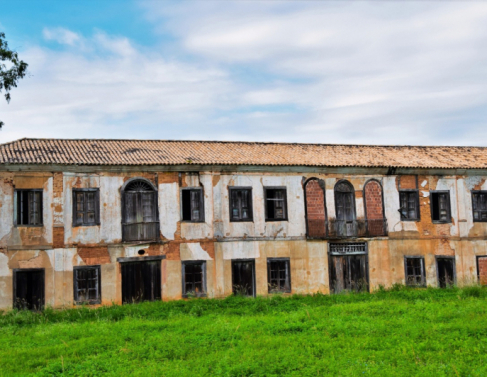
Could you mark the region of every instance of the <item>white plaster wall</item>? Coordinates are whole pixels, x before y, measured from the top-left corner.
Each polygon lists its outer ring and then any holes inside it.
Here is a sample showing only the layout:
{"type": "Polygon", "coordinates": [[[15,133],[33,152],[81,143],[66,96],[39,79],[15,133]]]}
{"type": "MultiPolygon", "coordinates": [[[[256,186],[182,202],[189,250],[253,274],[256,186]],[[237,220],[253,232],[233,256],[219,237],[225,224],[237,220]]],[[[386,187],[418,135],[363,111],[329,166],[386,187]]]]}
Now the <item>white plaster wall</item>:
{"type": "Polygon", "coordinates": [[[2,253],[0,253],[0,277],[7,277],[12,275],[12,271],[8,266],[9,259],[8,256],[2,253]]]}
{"type": "MultiPolygon", "coordinates": [[[[213,197],[212,176],[209,172],[208,174],[200,174],[199,179],[199,183],[203,186],[204,194],[204,203],[205,221],[201,223],[197,223],[185,222],[181,223],[181,237],[188,240],[195,239],[213,238],[213,197]]],[[[195,186],[197,175],[191,175],[188,182],[192,184],[192,187],[202,187],[199,185],[195,186]]]]}
{"type": "Polygon", "coordinates": [[[0,180],[0,247],[4,247],[7,243],[8,235],[12,232],[13,226],[13,188],[11,184],[6,183],[2,180],[0,180]]]}
{"type": "Polygon", "coordinates": [[[182,261],[189,260],[213,260],[205,250],[201,247],[200,243],[183,243],[180,247],[180,257],[182,261]]]}
{"type": "Polygon", "coordinates": [[[159,186],[159,214],[160,228],[163,236],[169,240],[174,240],[177,229],[177,224],[180,219],[179,189],[177,183],[161,183],[159,186]]]}
{"type": "Polygon", "coordinates": [[[47,243],[51,244],[53,241],[53,212],[52,208],[53,190],[53,178],[50,176],[44,185],[43,192],[43,236],[47,243]]]}
{"type": "Polygon", "coordinates": [[[328,178],[326,179],[325,180],[325,196],[326,204],[328,219],[330,220],[336,219],[335,199],[334,192],[334,188],[336,184],[337,180],[336,178],[328,178]]]}
{"type": "Polygon", "coordinates": [[[74,258],[77,254],[77,248],[60,248],[58,249],[51,249],[45,251],[49,258],[52,266],[54,267],[54,271],[59,272],[73,271],[73,267],[74,263],[72,262],[76,261],[75,265],[79,265],[82,260],[80,257],[74,258]]]}
{"type": "Polygon", "coordinates": [[[239,259],[256,258],[260,258],[259,242],[240,242],[225,242],[221,243],[221,247],[223,252],[223,259],[226,260],[239,259]]]}
{"type": "Polygon", "coordinates": [[[121,192],[120,190],[124,182],[122,177],[100,177],[100,232],[101,240],[107,243],[120,242],[122,236],[121,199],[121,192]]]}

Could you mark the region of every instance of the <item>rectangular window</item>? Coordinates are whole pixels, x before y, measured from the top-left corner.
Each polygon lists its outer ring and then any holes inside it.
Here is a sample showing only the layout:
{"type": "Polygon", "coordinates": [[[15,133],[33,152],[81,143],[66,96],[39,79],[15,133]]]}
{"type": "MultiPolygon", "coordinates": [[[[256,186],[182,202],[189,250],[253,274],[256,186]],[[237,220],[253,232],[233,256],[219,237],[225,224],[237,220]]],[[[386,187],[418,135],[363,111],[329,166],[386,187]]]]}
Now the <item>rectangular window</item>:
{"type": "Polygon", "coordinates": [[[472,191],[472,197],[473,219],[474,222],[487,222],[487,191],[472,191]]]}
{"type": "Polygon", "coordinates": [[[405,257],[405,269],[406,285],[411,286],[426,286],[425,272],[424,265],[424,257],[405,257]]]}
{"type": "Polygon", "coordinates": [[[15,190],[14,207],[14,223],[17,225],[42,226],[43,222],[42,209],[42,189],[36,189],[34,190],[15,190]]]}
{"type": "Polygon", "coordinates": [[[73,191],[73,226],[91,226],[99,224],[99,189],[78,189],[73,191]]]}
{"type": "Polygon", "coordinates": [[[194,296],[198,297],[202,297],[206,296],[206,262],[202,261],[182,261],[183,297],[194,296]]]}
{"type": "Polygon", "coordinates": [[[265,195],[266,215],[266,221],[276,221],[287,220],[287,199],[286,188],[264,188],[265,195]]]}
{"type": "Polygon", "coordinates": [[[267,260],[268,270],[268,293],[291,293],[290,270],[290,260],[287,258],[270,258],[267,260]]]}
{"type": "Polygon", "coordinates": [[[420,216],[419,211],[419,192],[416,190],[412,190],[408,191],[399,191],[400,197],[400,208],[401,220],[406,221],[419,220],[420,216]]]}
{"type": "Polygon", "coordinates": [[[194,189],[182,189],[182,217],[183,221],[196,222],[204,222],[204,209],[203,190],[199,188],[194,189]]]}
{"type": "Polygon", "coordinates": [[[432,219],[434,222],[445,223],[451,223],[450,204],[450,195],[449,191],[432,191],[430,194],[432,219]]]}
{"type": "Polygon", "coordinates": [[[80,267],[74,267],[73,270],[74,294],[74,301],[79,304],[83,303],[90,304],[101,304],[101,277],[100,266],[82,266],[80,267]]]}
{"type": "Polygon", "coordinates": [[[229,187],[230,207],[230,221],[253,221],[252,208],[252,192],[251,188],[245,188],[229,187]]]}

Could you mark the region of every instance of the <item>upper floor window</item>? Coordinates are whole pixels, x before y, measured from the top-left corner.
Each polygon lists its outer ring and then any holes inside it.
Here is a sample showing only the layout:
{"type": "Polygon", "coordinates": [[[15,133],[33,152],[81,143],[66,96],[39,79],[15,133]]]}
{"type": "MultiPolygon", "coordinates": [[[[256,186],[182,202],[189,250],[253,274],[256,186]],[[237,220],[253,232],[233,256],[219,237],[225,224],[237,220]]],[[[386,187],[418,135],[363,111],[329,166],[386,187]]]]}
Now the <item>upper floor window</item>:
{"type": "Polygon", "coordinates": [[[414,221],[419,220],[420,216],[419,209],[419,194],[418,190],[399,190],[400,202],[400,207],[399,211],[401,216],[401,220],[406,221],[414,221]]]}
{"type": "Polygon", "coordinates": [[[204,207],[203,190],[200,188],[189,188],[182,190],[182,220],[190,222],[204,222],[204,207]]]}
{"type": "Polygon", "coordinates": [[[234,187],[229,187],[230,207],[230,221],[253,221],[252,206],[252,188],[234,187]]]}
{"type": "Polygon", "coordinates": [[[447,223],[451,222],[450,197],[450,191],[432,191],[430,194],[431,205],[431,209],[432,221],[442,223],[447,223]]]}
{"type": "Polygon", "coordinates": [[[287,220],[287,193],[286,188],[282,187],[265,187],[264,189],[265,201],[266,221],[283,221],[287,220]]]}
{"type": "Polygon", "coordinates": [[[474,222],[487,222],[487,191],[472,191],[472,200],[473,218],[474,222]]]}
{"type": "Polygon", "coordinates": [[[142,178],[128,180],[122,191],[122,237],[123,241],[146,241],[157,240],[159,237],[159,227],[157,202],[157,191],[150,181],[142,178]]]}
{"type": "Polygon", "coordinates": [[[42,226],[43,222],[42,209],[42,189],[20,189],[14,191],[14,223],[17,225],[42,226]]]}
{"type": "Polygon", "coordinates": [[[335,199],[336,215],[336,219],[340,221],[352,221],[356,219],[355,204],[355,192],[353,187],[350,182],[346,181],[339,181],[335,187],[335,199]]]}
{"type": "Polygon", "coordinates": [[[90,226],[99,224],[99,189],[73,189],[73,226],[90,226]]]}

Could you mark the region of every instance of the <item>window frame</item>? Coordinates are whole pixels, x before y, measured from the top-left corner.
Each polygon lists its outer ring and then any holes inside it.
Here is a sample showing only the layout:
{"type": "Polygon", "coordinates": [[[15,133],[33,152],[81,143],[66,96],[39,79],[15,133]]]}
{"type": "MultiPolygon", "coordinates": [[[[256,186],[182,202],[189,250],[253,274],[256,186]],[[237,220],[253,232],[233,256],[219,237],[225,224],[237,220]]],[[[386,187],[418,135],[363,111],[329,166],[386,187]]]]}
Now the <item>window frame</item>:
{"type": "MultiPolygon", "coordinates": [[[[180,194],[181,202],[181,210],[180,208],[181,221],[185,223],[204,223],[205,221],[205,214],[204,195],[204,191],[202,187],[187,187],[181,189],[181,196],[180,194]],[[184,211],[183,192],[185,192],[186,191],[199,191],[200,195],[199,194],[200,202],[200,218],[197,220],[185,220],[184,217],[184,211]]],[[[191,207],[191,196],[190,198],[190,207],[191,207]]],[[[192,207],[190,210],[191,213],[193,211],[192,207]]]]}
{"type": "MultiPolygon", "coordinates": [[[[472,207],[472,214],[473,222],[487,222],[487,219],[483,220],[476,220],[474,214],[476,211],[474,207],[474,203],[475,203],[474,199],[474,195],[485,195],[487,198],[487,190],[473,190],[471,191],[472,207]]],[[[487,210],[476,210],[479,212],[487,212],[487,210]]]]}
{"type": "MultiPolygon", "coordinates": [[[[13,219],[14,227],[44,227],[43,218],[43,189],[14,189],[13,215],[13,219]],[[18,192],[36,192],[40,193],[40,197],[39,204],[40,202],[39,211],[39,216],[40,224],[18,224],[19,219],[17,214],[18,210],[17,204],[18,200],[18,192]]],[[[28,218],[30,218],[30,214],[28,212],[28,218]]]]}
{"type": "Polygon", "coordinates": [[[73,302],[77,305],[92,305],[101,304],[102,295],[101,274],[101,265],[86,265],[84,266],[73,266],[73,302]],[[78,295],[78,282],[77,275],[78,271],[83,270],[96,270],[98,279],[97,299],[91,300],[80,301],[78,295]]]}
{"type": "Polygon", "coordinates": [[[401,221],[412,221],[417,222],[421,221],[420,205],[419,194],[419,190],[417,189],[400,189],[399,192],[399,208],[398,210],[400,214],[400,217],[401,221]],[[406,218],[404,218],[402,213],[401,212],[401,193],[406,193],[408,194],[415,193],[416,209],[416,218],[412,219],[406,218]]]}
{"type": "Polygon", "coordinates": [[[405,284],[406,286],[415,287],[427,287],[426,278],[425,260],[424,256],[411,255],[407,255],[405,256],[404,257],[404,262],[405,280],[405,284]],[[411,259],[420,260],[421,264],[421,280],[422,280],[421,284],[412,284],[408,283],[408,279],[407,262],[408,259],[411,259]]]}
{"type": "Polygon", "coordinates": [[[264,186],[264,194],[265,216],[265,221],[267,222],[271,222],[288,221],[288,210],[287,191],[287,187],[285,186],[264,186]],[[268,202],[267,191],[269,190],[283,190],[285,195],[283,200],[284,206],[284,217],[279,219],[275,218],[269,218],[268,215],[268,202]]]}
{"type": "Polygon", "coordinates": [[[451,198],[450,191],[448,190],[431,190],[430,193],[430,207],[431,217],[432,223],[437,224],[445,224],[452,223],[451,214],[451,198]],[[447,207],[447,220],[436,220],[432,217],[434,216],[433,209],[433,195],[437,195],[435,194],[447,194],[448,198],[447,207]]]}
{"type": "MultiPolygon", "coordinates": [[[[253,194],[252,187],[244,186],[228,186],[229,216],[230,222],[253,222],[253,200],[252,196],[253,194]],[[247,196],[249,200],[248,201],[249,217],[246,219],[236,219],[233,217],[233,213],[232,192],[235,191],[248,191],[247,196]]],[[[241,218],[241,206],[239,209],[240,213],[241,218]]]]}
{"type": "Polygon", "coordinates": [[[73,210],[72,211],[73,218],[72,219],[72,227],[91,226],[96,226],[100,225],[100,188],[82,188],[84,189],[73,188],[72,191],[73,210]],[[83,211],[84,215],[83,216],[83,222],[78,224],[77,220],[77,202],[76,193],[84,193],[84,203],[86,203],[86,193],[93,192],[95,193],[94,203],[95,223],[86,223],[85,221],[86,211],[83,211]]]}
{"type": "Polygon", "coordinates": [[[270,294],[287,293],[291,293],[292,291],[291,271],[290,258],[284,257],[280,257],[282,258],[267,258],[267,279],[268,293],[270,294]],[[288,283],[289,287],[289,289],[283,289],[275,290],[271,289],[271,266],[272,262],[286,262],[287,266],[287,272],[286,279],[288,283]]]}
{"type": "Polygon", "coordinates": [[[190,293],[186,291],[186,274],[185,270],[187,265],[202,265],[202,288],[204,291],[195,295],[197,297],[207,297],[207,285],[206,260],[187,260],[181,262],[182,282],[182,298],[188,298],[190,293]]]}

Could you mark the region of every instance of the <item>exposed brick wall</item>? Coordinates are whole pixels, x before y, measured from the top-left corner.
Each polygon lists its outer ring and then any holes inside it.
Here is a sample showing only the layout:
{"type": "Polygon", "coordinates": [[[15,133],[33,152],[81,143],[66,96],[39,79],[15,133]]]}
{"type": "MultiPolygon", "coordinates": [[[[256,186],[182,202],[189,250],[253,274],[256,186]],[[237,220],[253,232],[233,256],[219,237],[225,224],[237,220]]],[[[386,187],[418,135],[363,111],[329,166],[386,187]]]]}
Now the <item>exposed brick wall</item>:
{"type": "Polygon", "coordinates": [[[379,235],[383,234],[383,230],[384,226],[382,219],[384,218],[382,198],[382,190],[381,185],[375,181],[371,181],[366,184],[365,189],[365,195],[366,215],[368,222],[368,230],[371,235],[379,235]]]}
{"type": "Polygon", "coordinates": [[[318,180],[310,180],[306,185],[306,202],[307,214],[308,236],[311,237],[326,237],[325,216],[325,201],[323,189],[320,186],[318,180]]]}
{"type": "Polygon", "coordinates": [[[52,207],[53,213],[53,248],[64,248],[64,217],[63,179],[63,173],[54,173],[53,178],[53,200],[52,207]]]}
{"type": "Polygon", "coordinates": [[[54,227],[53,230],[53,248],[63,248],[64,246],[64,227],[54,227]]]}
{"type": "Polygon", "coordinates": [[[479,258],[478,259],[479,281],[481,285],[487,285],[487,257],[481,257],[479,258]]]}
{"type": "Polygon", "coordinates": [[[402,175],[397,177],[398,181],[398,188],[401,189],[417,189],[417,180],[415,175],[402,175]]]}
{"type": "Polygon", "coordinates": [[[78,254],[82,259],[86,265],[91,265],[106,264],[110,263],[110,256],[107,247],[79,247],[78,250],[78,254]]]}

